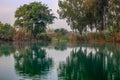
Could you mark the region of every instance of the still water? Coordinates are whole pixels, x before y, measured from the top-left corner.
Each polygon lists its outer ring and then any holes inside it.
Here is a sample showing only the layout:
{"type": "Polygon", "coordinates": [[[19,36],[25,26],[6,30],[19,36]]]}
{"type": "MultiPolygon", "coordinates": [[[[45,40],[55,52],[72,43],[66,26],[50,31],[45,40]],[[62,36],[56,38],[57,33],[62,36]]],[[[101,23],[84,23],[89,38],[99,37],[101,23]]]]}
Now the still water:
{"type": "Polygon", "coordinates": [[[120,80],[120,46],[119,44],[113,45],[115,44],[104,44],[100,45],[96,44],[77,44],[59,43],[53,44],[55,43],[0,43],[0,80],[120,80]]]}

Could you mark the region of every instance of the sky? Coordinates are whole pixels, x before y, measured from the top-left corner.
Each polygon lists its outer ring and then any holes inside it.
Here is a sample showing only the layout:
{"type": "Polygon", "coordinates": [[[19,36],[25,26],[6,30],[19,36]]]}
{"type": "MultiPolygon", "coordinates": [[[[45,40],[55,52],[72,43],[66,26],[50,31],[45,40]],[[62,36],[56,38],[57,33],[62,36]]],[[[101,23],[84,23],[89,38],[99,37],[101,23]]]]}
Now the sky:
{"type": "Polygon", "coordinates": [[[59,14],[58,16],[57,10],[59,9],[58,4],[58,0],[1,0],[0,3],[0,21],[3,23],[8,23],[12,25],[14,24],[15,19],[14,14],[15,16],[15,10],[16,12],[17,8],[25,4],[29,4],[31,2],[37,1],[38,2],[42,2],[43,4],[47,4],[50,9],[52,9],[52,11],[58,19],[55,20],[54,23],[48,26],[50,29],[63,28],[64,28],[70,31],[71,30],[69,26],[67,24],[65,20],[60,20],[59,18],[59,14]]]}

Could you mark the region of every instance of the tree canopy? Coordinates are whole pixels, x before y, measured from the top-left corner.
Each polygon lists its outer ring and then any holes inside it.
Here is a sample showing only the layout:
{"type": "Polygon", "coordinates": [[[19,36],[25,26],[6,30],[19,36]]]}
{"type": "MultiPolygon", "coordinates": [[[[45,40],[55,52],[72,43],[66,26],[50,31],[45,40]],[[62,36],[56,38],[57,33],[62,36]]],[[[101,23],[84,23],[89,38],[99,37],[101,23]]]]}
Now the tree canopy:
{"type": "Polygon", "coordinates": [[[61,35],[65,35],[68,31],[66,29],[62,28],[58,29],[53,30],[56,31],[54,32],[61,35]]]}
{"type": "Polygon", "coordinates": [[[45,31],[47,25],[53,23],[53,19],[54,21],[55,17],[52,12],[51,14],[51,11],[53,11],[46,6],[48,5],[43,4],[40,2],[33,2],[29,4],[23,4],[25,5],[21,6],[16,10],[15,15],[16,20],[15,21],[14,25],[18,27],[19,28],[21,27],[26,29],[27,31],[31,31],[34,38],[36,38],[37,34],[41,33],[45,31]]]}
{"type": "Polygon", "coordinates": [[[4,24],[0,22],[0,39],[7,40],[13,40],[13,36],[14,36],[16,30],[9,24],[7,23],[4,24]]]}
{"type": "Polygon", "coordinates": [[[109,12],[108,16],[109,18],[108,23],[108,27],[114,31],[119,32],[120,32],[120,0],[108,0],[110,1],[109,6],[108,12],[109,12]]]}
{"type": "Polygon", "coordinates": [[[81,33],[80,29],[81,31],[83,29],[83,25],[86,23],[84,23],[85,21],[84,20],[85,16],[84,12],[85,14],[83,4],[83,0],[63,0],[65,1],[59,0],[59,1],[58,6],[59,4],[60,10],[58,12],[60,16],[60,18],[66,18],[67,20],[68,25],[70,25],[70,26],[73,30],[76,29],[78,29],[81,33]]]}
{"type": "Polygon", "coordinates": [[[59,5],[59,9],[58,12],[60,16],[60,18],[64,19],[65,17],[67,20],[67,22],[73,30],[78,30],[81,34],[82,32],[86,27],[87,26],[89,26],[92,30],[95,26],[99,31],[103,31],[110,26],[112,26],[112,28],[117,28],[120,32],[120,28],[119,30],[118,27],[120,27],[120,21],[119,23],[120,15],[120,1],[118,0],[59,0],[58,5],[59,5]]]}

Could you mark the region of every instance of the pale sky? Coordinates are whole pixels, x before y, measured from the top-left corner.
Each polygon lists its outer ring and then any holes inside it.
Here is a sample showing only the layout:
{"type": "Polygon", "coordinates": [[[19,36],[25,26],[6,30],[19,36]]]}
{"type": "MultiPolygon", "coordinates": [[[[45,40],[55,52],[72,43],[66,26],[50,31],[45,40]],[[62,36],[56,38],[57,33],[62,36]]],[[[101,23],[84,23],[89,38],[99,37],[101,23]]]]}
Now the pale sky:
{"type": "Polygon", "coordinates": [[[47,4],[50,9],[52,9],[52,10],[56,17],[57,15],[58,19],[54,21],[54,23],[50,25],[49,24],[49,28],[55,29],[58,28],[64,28],[70,30],[71,30],[69,26],[67,24],[65,20],[61,20],[59,19],[59,15],[57,13],[58,8],[59,10],[58,4],[58,0],[1,0],[0,3],[0,21],[3,23],[8,23],[12,25],[14,24],[15,19],[14,15],[17,8],[21,6],[19,5],[27,4],[31,2],[37,1],[40,2],[40,1],[45,4],[47,4]]]}

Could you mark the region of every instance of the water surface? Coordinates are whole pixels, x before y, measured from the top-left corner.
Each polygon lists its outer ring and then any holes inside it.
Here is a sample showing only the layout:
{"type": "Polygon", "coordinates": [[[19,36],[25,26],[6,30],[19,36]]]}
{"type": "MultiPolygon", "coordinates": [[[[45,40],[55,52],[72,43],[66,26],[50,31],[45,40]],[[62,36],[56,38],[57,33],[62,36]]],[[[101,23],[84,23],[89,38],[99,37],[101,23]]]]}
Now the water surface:
{"type": "Polygon", "coordinates": [[[76,44],[60,43],[55,43],[57,44],[51,43],[0,43],[0,80],[120,80],[120,46],[118,43],[117,45],[111,44],[104,44],[100,45],[96,44],[80,44],[74,45],[76,44]]]}

